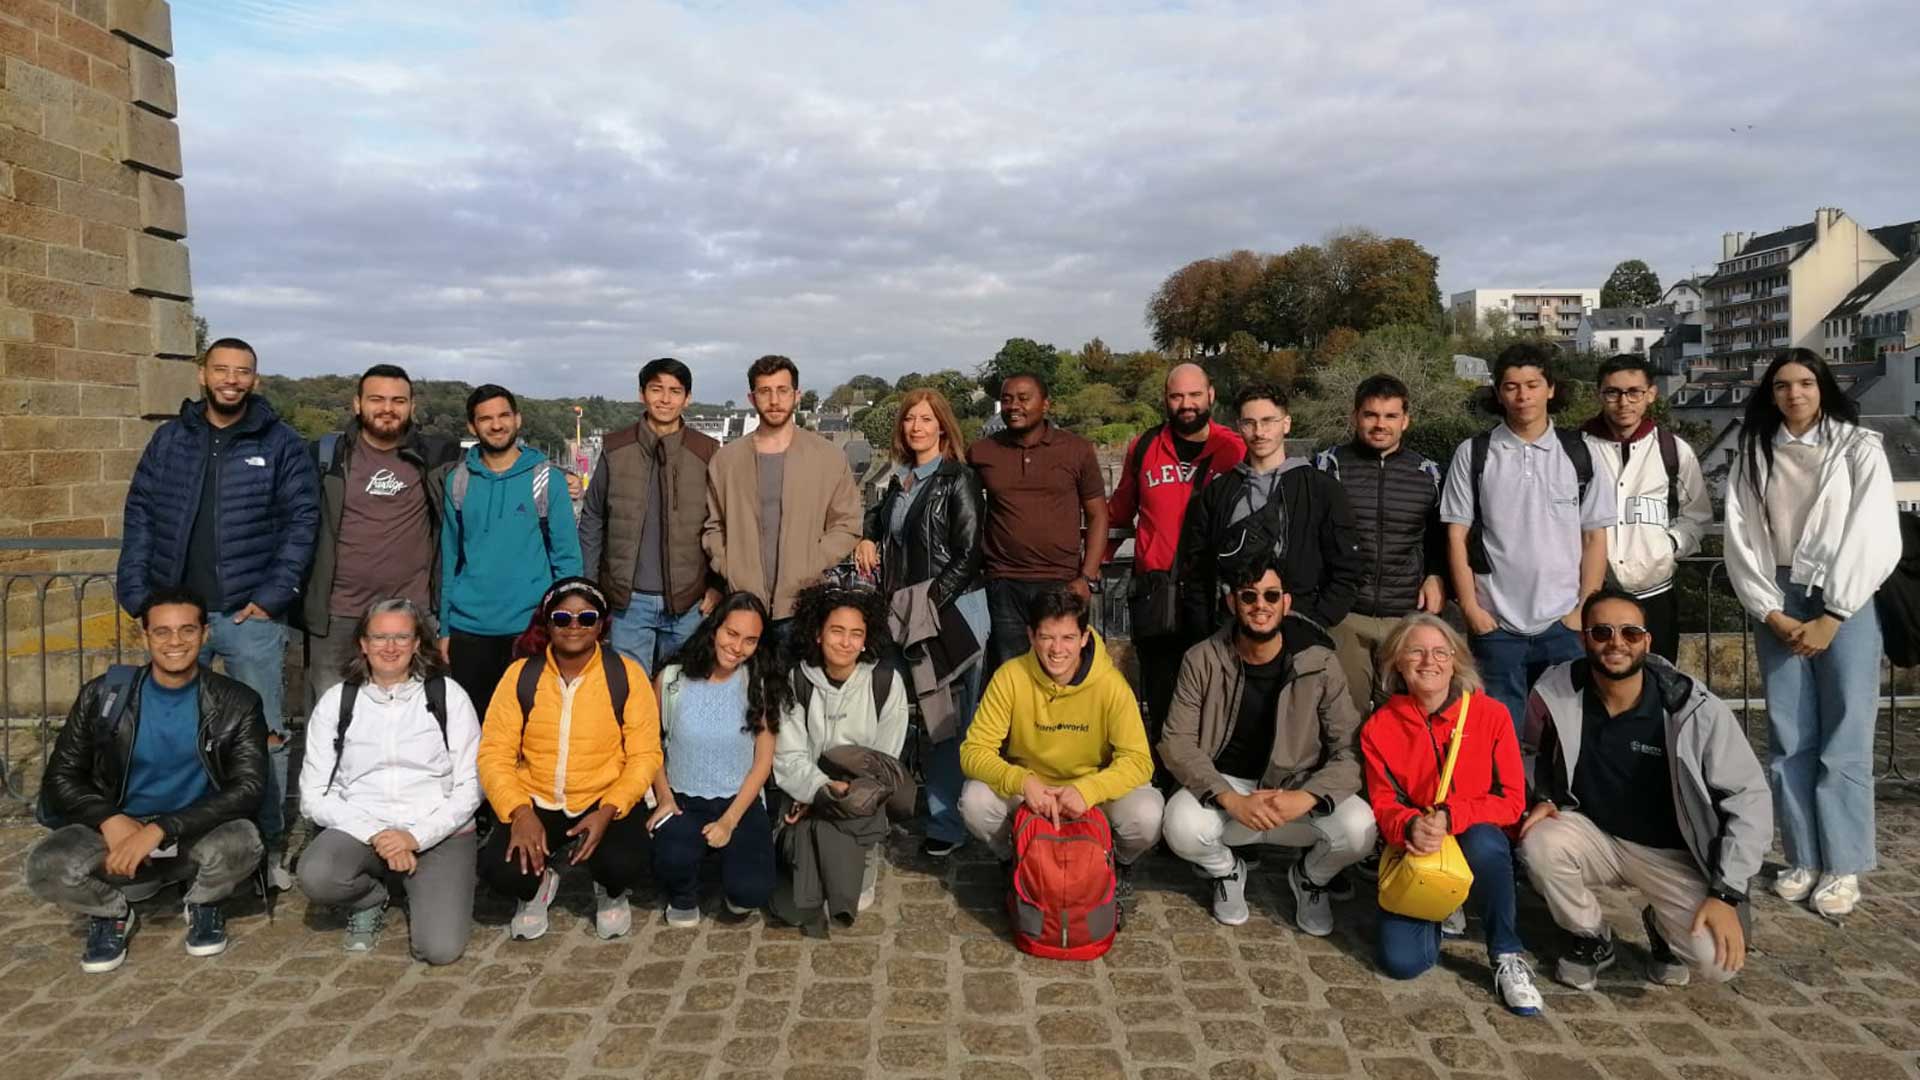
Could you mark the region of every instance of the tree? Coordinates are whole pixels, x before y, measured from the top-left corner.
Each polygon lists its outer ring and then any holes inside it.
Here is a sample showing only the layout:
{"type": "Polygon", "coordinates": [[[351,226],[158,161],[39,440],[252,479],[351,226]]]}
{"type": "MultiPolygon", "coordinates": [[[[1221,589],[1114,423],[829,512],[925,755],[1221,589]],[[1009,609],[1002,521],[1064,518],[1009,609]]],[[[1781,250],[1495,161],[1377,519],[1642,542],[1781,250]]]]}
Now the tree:
{"type": "Polygon", "coordinates": [[[891,395],[884,400],[861,410],[852,417],[851,426],[865,437],[868,443],[879,453],[888,453],[892,444],[892,434],[898,418],[899,408],[899,399],[897,395],[891,395]]]}
{"type": "Polygon", "coordinates": [[[886,379],[873,375],[857,375],[832,391],[827,400],[827,405],[841,408],[856,407],[879,401],[893,391],[893,387],[886,379]]]}
{"type": "Polygon", "coordinates": [[[195,314],[192,319],[195,341],[194,350],[195,356],[204,356],[208,345],[211,339],[208,321],[202,316],[195,314]]]}
{"type": "Polygon", "coordinates": [[[799,405],[799,409],[804,412],[815,412],[819,407],[819,395],[817,391],[809,389],[802,394],[799,405]]]}
{"type": "Polygon", "coordinates": [[[1060,377],[1061,357],[1055,346],[1023,338],[1008,339],[1000,350],[981,368],[979,382],[989,394],[997,396],[1002,382],[1009,377],[1023,374],[1038,376],[1052,392],[1059,392],[1057,384],[1060,377]]]}
{"type": "Polygon", "coordinates": [[[1600,296],[1600,307],[1607,308],[1652,306],[1658,302],[1663,293],[1659,279],[1643,260],[1630,259],[1616,265],[1603,286],[1600,296]]]}

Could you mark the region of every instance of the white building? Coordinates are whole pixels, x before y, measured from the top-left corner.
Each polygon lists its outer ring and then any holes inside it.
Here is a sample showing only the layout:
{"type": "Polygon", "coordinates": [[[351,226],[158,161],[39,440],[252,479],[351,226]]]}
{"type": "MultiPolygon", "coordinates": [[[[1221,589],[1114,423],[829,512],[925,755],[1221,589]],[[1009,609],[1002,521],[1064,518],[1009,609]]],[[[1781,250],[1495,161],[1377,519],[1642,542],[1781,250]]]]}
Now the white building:
{"type": "Polygon", "coordinates": [[[1662,305],[1648,307],[1597,308],[1582,315],[1575,337],[1576,348],[1584,353],[1647,355],[1654,344],[1659,342],[1669,328],[1679,324],[1681,317],[1674,308],[1662,305]]]}
{"type": "Polygon", "coordinates": [[[1660,299],[1659,304],[1672,307],[1680,316],[1703,315],[1706,305],[1706,294],[1701,284],[1707,279],[1703,275],[1676,280],[1670,285],[1660,299]]]}
{"type": "Polygon", "coordinates": [[[1451,308],[1456,326],[1465,329],[1482,330],[1487,314],[1503,311],[1508,317],[1511,329],[1517,333],[1531,333],[1553,341],[1571,341],[1577,333],[1581,317],[1598,306],[1600,290],[1596,288],[1475,289],[1454,293],[1451,298],[1451,308]]]}

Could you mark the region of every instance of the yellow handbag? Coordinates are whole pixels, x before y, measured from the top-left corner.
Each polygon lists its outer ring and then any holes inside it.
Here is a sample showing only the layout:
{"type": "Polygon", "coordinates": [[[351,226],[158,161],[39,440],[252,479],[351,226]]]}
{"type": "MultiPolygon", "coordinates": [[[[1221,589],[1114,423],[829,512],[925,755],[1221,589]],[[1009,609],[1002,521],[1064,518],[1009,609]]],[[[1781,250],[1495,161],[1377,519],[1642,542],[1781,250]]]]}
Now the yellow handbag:
{"type": "MultiPolygon", "coordinates": [[[[1378,880],[1378,903],[1382,910],[1410,918],[1439,922],[1455,912],[1467,898],[1474,876],[1454,835],[1444,837],[1440,850],[1431,854],[1411,854],[1403,847],[1390,847],[1381,858],[1378,880]]],[[[1467,722],[1470,692],[1462,692],[1458,718],[1435,793],[1434,805],[1445,802],[1448,792],[1467,722]]]]}

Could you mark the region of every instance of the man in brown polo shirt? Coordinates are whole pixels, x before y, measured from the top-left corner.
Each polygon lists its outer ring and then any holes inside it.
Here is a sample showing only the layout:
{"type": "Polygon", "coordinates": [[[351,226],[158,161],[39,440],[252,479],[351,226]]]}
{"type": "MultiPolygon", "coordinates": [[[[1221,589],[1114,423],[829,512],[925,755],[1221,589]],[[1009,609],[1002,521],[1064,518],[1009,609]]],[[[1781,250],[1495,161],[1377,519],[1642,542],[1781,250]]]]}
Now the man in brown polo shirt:
{"type": "Polygon", "coordinates": [[[989,498],[983,548],[991,625],[986,660],[986,678],[1001,663],[1027,650],[1027,612],[1033,598],[1064,584],[1086,599],[1099,585],[1099,572],[1108,517],[1103,480],[1091,442],[1048,422],[1048,390],[1038,375],[1020,374],[1003,380],[1000,397],[1005,430],[972,443],[967,455],[989,498]]]}

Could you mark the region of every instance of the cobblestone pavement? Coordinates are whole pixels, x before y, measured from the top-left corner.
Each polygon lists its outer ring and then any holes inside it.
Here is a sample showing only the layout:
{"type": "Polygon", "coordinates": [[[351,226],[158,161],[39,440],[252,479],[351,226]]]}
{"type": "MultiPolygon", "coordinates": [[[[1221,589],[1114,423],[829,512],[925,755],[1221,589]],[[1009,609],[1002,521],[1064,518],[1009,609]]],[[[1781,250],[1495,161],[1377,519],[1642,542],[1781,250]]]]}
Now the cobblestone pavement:
{"type": "MultiPolygon", "coordinates": [[[[340,918],[286,894],[271,925],[254,900],[234,914],[230,951],[207,961],[183,955],[178,910],[156,900],[121,972],[91,977],[78,971],[79,925],[31,899],[20,880],[23,857],[38,830],[17,821],[0,827],[0,1077],[460,1078],[646,1076],[655,1080],[964,1076],[966,1080],[1245,1079],[1300,1074],[1419,1080],[1500,1075],[1557,1080],[1694,1080],[1763,1075],[1868,1080],[1913,1076],[1920,1053],[1920,851],[1920,792],[1887,784],[1880,799],[1883,870],[1869,878],[1864,908],[1841,928],[1764,895],[1749,969],[1729,987],[1666,990],[1643,983],[1644,940],[1623,894],[1614,897],[1622,957],[1595,994],[1579,995],[1546,981],[1548,1017],[1513,1019],[1493,1001],[1480,946],[1450,942],[1440,967],[1413,983],[1392,983],[1372,971],[1370,898],[1339,905],[1337,935],[1320,941],[1293,932],[1282,861],[1271,856],[1254,876],[1254,921],[1231,931],[1211,922],[1200,882],[1164,853],[1143,869],[1139,909],[1106,959],[1079,965],[1021,957],[1005,939],[994,866],[975,847],[945,865],[920,857],[909,835],[895,836],[876,909],[826,943],[760,922],[668,930],[655,912],[628,940],[604,944],[590,934],[587,883],[570,877],[545,940],[504,941],[508,904],[484,897],[467,959],[443,970],[409,962],[398,914],[375,954],[351,958],[338,950],[340,918]]],[[[1524,899],[1523,930],[1535,949],[1551,951],[1544,908],[1524,899]]]]}

